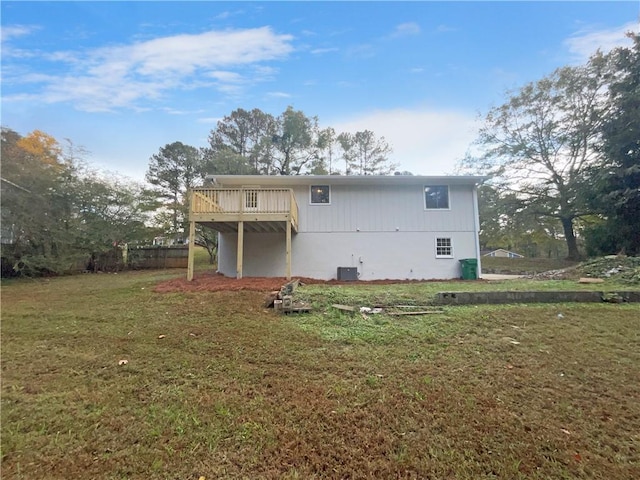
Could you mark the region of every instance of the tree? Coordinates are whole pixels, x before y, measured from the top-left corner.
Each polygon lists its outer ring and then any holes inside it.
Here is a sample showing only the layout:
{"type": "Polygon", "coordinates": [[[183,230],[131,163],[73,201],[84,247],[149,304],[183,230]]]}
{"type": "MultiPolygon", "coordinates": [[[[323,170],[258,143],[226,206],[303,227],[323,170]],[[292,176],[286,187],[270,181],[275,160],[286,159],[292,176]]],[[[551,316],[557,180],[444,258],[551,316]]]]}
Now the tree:
{"type": "Polygon", "coordinates": [[[116,179],[107,179],[95,172],[89,171],[82,163],[82,148],[75,147],[71,142],[64,149],[53,137],[38,131],[23,137],[11,130],[2,128],[2,212],[3,248],[2,257],[11,263],[12,271],[22,275],[35,275],[67,272],[82,269],[106,252],[114,252],[119,245],[142,237],[147,230],[145,223],[149,202],[141,187],[116,179]]]}
{"type": "Polygon", "coordinates": [[[339,142],[334,128],[328,126],[327,128],[320,130],[318,134],[318,157],[309,172],[316,175],[325,174],[335,174],[339,171],[335,163],[338,157],[336,147],[339,147],[339,142]]]}
{"type": "Polygon", "coordinates": [[[343,155],[347,174],[368,175],[385,175],[391,173],[396,166],[395,164],[389,164],[388,155],[392,152],[392,148],[388,145],[384,137],[377,138],[373,132],[365,129],[354,134],[348,133],[342,133],[338,136],[338,140],[343,150],[343,155]]]}
{"type": "Polygon", "coordinates": [[[3,256],[11,259],[14,269],[31,275],[47,272],[63,271],[66,267],[65,248],[69,243],[62,235],[65,231],[61,205],[58,194],[61,184],[60,179],[64,166],[59,157],[61,150],[59,143],[51,136],[39,131],[34,131],[23,137],[10,129],[2,128],[2,218],[3,238],[10,231],[11,252],[7,254],[8,248],[3,249],[3,256]]]}
{"type": "Polygon", "coordinates": [[[37,158],[39,162],[54,168],[59,168],[62,152],[62,148],[58,141],[53,137],[39,130],[35,130],[18,140],[17,145],[21,149],[32,158],[37,158]]]}
{"type": "Polygon", "coordinates": [[[486,117],[478,142],[484,153],[481,158],[472,159],[473,166],[503,181],[505,186],[527,205],[532,212],[542,217],[556,218],[561,224],[570,260],[580,257],[574,225],[576,219],[590,212],[582,194],[582,183],[589,168],[598,163],[596,152],[603,118],[607,112],[606,87],[610,72],[609,58],[597,53],[585,66],[560,68],[547,77],[527,85],[512,94],[506,103],[490,110],[486,117]]]}
{"type": "Polygon", "coordinates": [[[561,228],[557,219],[550,217],[542,218],[533,211],[530,205],[523,201],[515,194],[508,191],[501,193],[500,189],[485,183],[478,188],[478,200],[480,223],[479,239],[482,250],[491,250],[501,248],[512,250],[530,257],[543,256],[558,258],[562,250],[562,243],[559,239],[561,228]]]}
{"type": "Polygon", "coordinates": [[[633,44],[632,48],[619,48],[612,53],[613,68],[615,73],[609,89],[612,107],[601,127],[602,145],[599,150],[602,160],[602,168],[592,170],[592,181],[595,191],[591,196],[597,210],[607,218],[603,225],[591,228],[593,250],[605,253],[613,253],[623,250],[630,254],[640,254],[640,35],[630,34],[633,44]],[[592,237],[599,236],[599,241],[592,237]]]}
{"type": "Polygon", "coordinates": [[[196,225],[196,233],[194,241],[195,245],[201,246],[207,250],[209,257],[209,263],[213,265],[215,261],[217,255],[218,241],[218,236],[217,232],[207,227],[200,225],[196,225]]]}
{"type": "Polygon", "coordinates": [[[238,174],[264,174],[270,172],[269,156],[264,154],[268,147],[264,139],[270,139],[275,130],[275,120],[272,116],[257,109],[249,111],[242,109],[237,109],[217,123],[216,128],[211,131],[209,138],[209,147],[204,149],[203,153],[210,173],[227,174],[234,170],[238,174]]]}
{"type": "Polygon", "coordinates": [[[190,189],[198,183],[203,175],[204,164],[200,151],[194,147],[178,142],[174,142],[159,149],[159,152],[151,157],[149,167],[146,176],[147,181],[156,187],[157,195],[164,201],[163,205],[166,211],[158,216],[159,220],[164,223],[168,234],[177,235],[184,232],[188,213],[188,200],[187,196],[190,189]]]}
{"type": "Polygon", "coordinates": [[[217,123],[209,136],[209,146],[202,151],[206,164],[206,171],[211,174],[240,174],[295,175],[306,174],[323,175],[341,173],[336,164],[341,156],[346,162],[346,173],[356,172],[360,174],[388,174],[396,167],[387,160],[392,150],[383,137],[377,138],[372,132],[367,130],[353,134],[337,134],[331,126],[320,130],[317,117],[310,117],[290,106],[276,118],[257,109],[249,110],[237,109],[217,123]]]}
{"type": "Polygon", "coordinates": [[[150,230],[146,225],[150,213],[157,205],[153,193],[132,182],[116,177],[108,178],[95,172],[87,171],[77,177],[73,185],[76,211],[74,226],[77,246],[90,253],[90,270],[101,270],[108,267],[99,265],[100,259],[106,257],[117,258],[121,247],[131,242],[146,240],[150,230]]]}
{"type": "Polygon", "coordinates": [[[318,121],[316,117],[309,118],[301,111],[296,111],[290,106],[277,118],[276,131],[272,134],[271,141],[274,151],[274,161],[273,165],[275,172],[281,175],[299,175],[304,167],[319,156],[318,135],[318,121]]]}

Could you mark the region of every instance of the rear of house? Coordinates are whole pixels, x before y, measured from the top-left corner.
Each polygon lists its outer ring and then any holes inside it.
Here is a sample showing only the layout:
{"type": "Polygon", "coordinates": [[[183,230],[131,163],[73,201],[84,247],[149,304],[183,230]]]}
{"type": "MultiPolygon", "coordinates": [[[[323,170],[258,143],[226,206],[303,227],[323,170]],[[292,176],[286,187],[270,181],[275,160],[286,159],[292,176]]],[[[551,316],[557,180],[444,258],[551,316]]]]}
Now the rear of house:
{"type": "Polygon", "coordinates": [[[442,279],[459,278],[461,274],[460,259],[479,258],[477,194],[475,190],[484,177],[443,176],[439,177],[407,176],[216,176],[214,189],[194,189],[191,220],[219,230],[218,271],[224,275],[262,277],[285,276],[305,277],[329,280],[337,278],[339,271],[362,280],[391,279],[442,279]]]}

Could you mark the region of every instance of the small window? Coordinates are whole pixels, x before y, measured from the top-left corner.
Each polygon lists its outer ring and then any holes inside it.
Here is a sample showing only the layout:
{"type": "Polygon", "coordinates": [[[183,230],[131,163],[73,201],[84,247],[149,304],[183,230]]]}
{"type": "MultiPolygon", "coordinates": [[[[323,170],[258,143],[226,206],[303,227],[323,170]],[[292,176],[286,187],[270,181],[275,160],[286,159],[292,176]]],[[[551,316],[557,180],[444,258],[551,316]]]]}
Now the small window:
{"type": "Polygon", "coordinates": [[[448,186],[444,185],[428,185],[424,187],[425,197],[425,209],[449,209],[449,190],[448,186]]]}
{"type": "Polygon", "coordinates": [[[248,190],[250,191],[245,191],[245,208],[250,209],[256,209],[258,205],[258,192],[254,190],[248,190]]]}
{"type": "Polygon", "coordinates": [[[452,242],[451,238],[436,238],[436,258],[453,258],[453,251],[452,242]]]}
{"type": "Polygon", "coordinates": [[[310,190],[310,204],[330,204],[330,186],[326,185],[311,185],[310,190]]]}

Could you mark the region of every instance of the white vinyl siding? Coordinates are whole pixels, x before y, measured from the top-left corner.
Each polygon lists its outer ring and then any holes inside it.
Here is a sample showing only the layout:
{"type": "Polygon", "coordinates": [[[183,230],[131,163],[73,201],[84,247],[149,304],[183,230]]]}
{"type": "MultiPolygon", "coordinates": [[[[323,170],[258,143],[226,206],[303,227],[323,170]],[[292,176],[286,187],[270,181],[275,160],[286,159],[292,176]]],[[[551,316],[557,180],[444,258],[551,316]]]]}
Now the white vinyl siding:
{"type": "MultiPolygon", "coordinates": [[[[307,277],[327,280],[337,278],[337,267],[357,267],[360,280],[391,279],[448,279],[461,277],[459,258],[475,258],[475,235],[471,232],[449,234],[455,249],[455,258],[436,259],[433,252],[436,237],[442,237],[442,233],[418,232],[349,232],[345,233],[299,233],[292,236],[292,276],[297,277],[307,277]]],[[[282,277],[285,273],[285,236],[281,233],[264,233],[244,232],[243,273],[244,277],[282,277]]],[[[236,277],[237,233],[220,234],[218,270],[224,275],[236,277]]]]}
{"type": "Polygon", "coordinates": [[[423,185],[412,185],[399,187],[387,185],[375,186],[331,185],[331,203],[323,209],[309,203],[309,187],[303,186],[293,187],[299,208],[299,232],[380,232],[384,231],[393,232],[397,231],[404,232],[437,231],[445,233],[451,231],[474,231],[473,190],[468,186],[449,186],[450,209],[425,210],[423,185]]]}

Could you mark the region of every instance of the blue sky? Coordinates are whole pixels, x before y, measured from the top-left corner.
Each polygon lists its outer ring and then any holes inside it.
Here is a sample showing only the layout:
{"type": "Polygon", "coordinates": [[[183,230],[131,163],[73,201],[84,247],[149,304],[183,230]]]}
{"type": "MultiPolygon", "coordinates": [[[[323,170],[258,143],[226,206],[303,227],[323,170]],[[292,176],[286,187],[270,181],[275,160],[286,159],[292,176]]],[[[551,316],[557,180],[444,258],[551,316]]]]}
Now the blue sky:
{"type": "Polygon", "coordinates": [[[2,125],[24,134],[37,129],[87,148],[89,164],[142,181],[151,155],[175,140],[201,148],[218,120],[238,108],[257,108],[277,116],[290,105],[338,131],[372,130],[393,145],[392,160],[413,173],[432,175],[451,173],[476,136],[479,115],[505,100],[505,91],[539,79],[560,66],[582,63],[599,48],[605,51],[628,43],[623,32],[638,29],[640,2],[151,2],[2,2],[2,125]]]}

